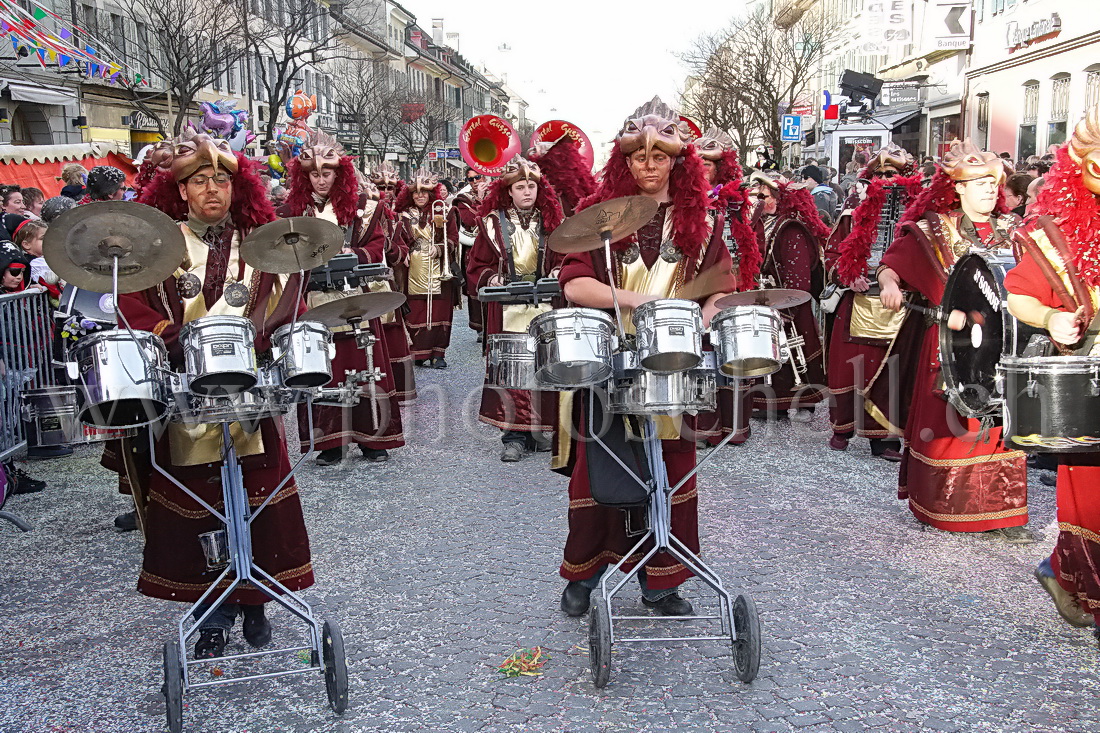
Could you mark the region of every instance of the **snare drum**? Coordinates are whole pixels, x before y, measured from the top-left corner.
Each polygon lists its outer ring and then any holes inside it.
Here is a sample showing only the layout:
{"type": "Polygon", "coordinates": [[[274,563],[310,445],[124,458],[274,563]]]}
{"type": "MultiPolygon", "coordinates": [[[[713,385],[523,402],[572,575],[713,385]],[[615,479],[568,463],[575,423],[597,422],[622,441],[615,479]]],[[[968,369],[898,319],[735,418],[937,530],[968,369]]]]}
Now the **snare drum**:
{"type": "Polygon", "coordinates": [[[163,418],[169,410],[168,393],[164,380],[167,367],[167,352],[162,340],[155,334],[139,331],[116,330],[96,333],[81,339],[72,351],[77,367],[84,402],[77,414],[79,420],[98,428],[122,428],[143,426],[163,418]]]}
{"type": "Polygon", "coordinates": [[[501,333],[487,336],[487,383],[502,388],[528,390],[536,389],[538,386],[535,380],[535,351],[533,339],[525,333],[501,333]]]}
{"type": "Polygon", "coordinates": [[[762,305],[746,305],[727,308],[715,316],[711,321],[712,340],[720,370],[726,376],[738,378],[751,378],[769,375],[779,370],[786,359],[782,349],[783,331],[781,316],[775,309],[762,305]]]}
{"type": "Polygon", "coordinates": [[[335,356],[335,350],[330,329],[319,323],[310,321],[301,321],[283,326],[274,332],[272,340],[273,355],[276,360],[275,366],[282,384],[293,389],[305,389],[326,385],[332,380],[331,361],[335,356]]]}
{"type": "Polygon", "coordinates": [[[1100,357],[1081,356],[1021,357],[1004,356],[997,366],[997,385],[1003,396],[1004,422],[1003,434],[1006,446],[1030,452],[1063,452],[1068,453],[1100,451],[1100,357]]]}
{"type": "Polygon", "coordinates": [[[25,390],[22,394],[24,419],[28,444],[32,446],[49,447],[98,443],[131,436],[134,430],[101,429],[81,424],[77,418],[77,387],[57,386],[25,390]]]}
{"type": "Polygon", "coordinates": [[[616,414],[647,415],[672,415],[712,411],[716,410],[716,378],[713,372],[705,370],[686,371],[667,374],[639,370],[624,378],[612,380],[608,391],[609,411],[616,414]]]}
{"type": "Polygon", "coordinates": [[[254,344],[256,334],[254,326],[250,320],[244,317],[223,315],[219,316],[206,316],[187,323],[180,331],[179,339],[182,347],[186,369],[190,377],[190,390],[201,395],[234,394],[252,387],[257,383],[257,365],[254,344]]]}
{"type": "Polygon", "coordinates": [[[529,332],[534,339],[535,355],[535,378],[540,388],[547,390],[560,390],[591,386],[606,381],[612,373],[611,359],[615,344],[614,322],[610,315],[598,310],[587,308],[561,308],[541,314],[530,323],[529,332]]]}
{"type": "Polygon", "coordinates": [[[692,301],[677,299],[660,299],[643,304],[634,310],[633,321],[635,327],[638,359],[641,366],[648,370],[661,373],[680,372],[696,368],[701,362],[703,357],[702,339],[703,329],[700,305],[692,301]]]}

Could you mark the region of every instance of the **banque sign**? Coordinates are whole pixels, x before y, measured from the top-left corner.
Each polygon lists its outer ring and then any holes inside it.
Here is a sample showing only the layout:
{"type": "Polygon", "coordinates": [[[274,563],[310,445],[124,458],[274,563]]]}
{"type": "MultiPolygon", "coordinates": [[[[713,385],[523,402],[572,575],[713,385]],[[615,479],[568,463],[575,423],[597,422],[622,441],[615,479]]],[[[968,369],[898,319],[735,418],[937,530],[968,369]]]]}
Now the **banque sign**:
{"type": "Polygon", "coordinates": [[[1024,47],[1040,39],[1061,32],[1062,22],[1058,13],[1052,13],[1049,17],[1037,20],[1029,25],[1022,26],[1015,21],[1007,23],[1006,44],[1009,51],[1024,47]]]}

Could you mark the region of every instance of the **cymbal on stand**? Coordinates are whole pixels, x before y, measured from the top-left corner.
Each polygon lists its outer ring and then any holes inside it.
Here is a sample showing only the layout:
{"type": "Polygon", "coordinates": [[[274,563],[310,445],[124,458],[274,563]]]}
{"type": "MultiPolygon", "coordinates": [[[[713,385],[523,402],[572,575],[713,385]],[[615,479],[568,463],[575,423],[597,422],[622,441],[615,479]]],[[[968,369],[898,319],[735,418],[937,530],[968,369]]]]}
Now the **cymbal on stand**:
{"type": "Polygon", "coordinates": [[[44,236],[43,255],[51,269],[63,280],[79,288],[101,293],[112,293],[114,259],[118,258],[118,292],[122,294],[142,291],[163,282],[178,268],[185,256],[185,241],[177,222],[157,209],[137,202],[109,201],[90,203],[68,210],[51,223],[44,236]]]}
{"type": "Polygon", "coordinates": [[[339,226],[329,221],[313,217],[288,217],[262,225],[245,237],[240,247],[241,256],[247,264],[259,271],[271,274],[289,274],[314,268],[323,264],[341,251],[344,239],[344,232],[339,226]]]}
{"type": "Polygon", "coordinates": [[[776,309],[782,309],[794,307],[808,302],[812,297],[808,292],[792,289],[773,288],[773,289],[752,290],[730,294],[718,300],[715,304],[718,308],[723,309],[734,306],[763,305],[776,309]]]}
{"type": "Polygon", "coordinates": [[[320,323],[330,328],[345,326],[356,320],[369,320],[380,317],[393,311],[405,303],[406,297],[403,293],[391,292],[367,292],[322,304],[307,311],[298,318],[302,321],[312,321],[320,323]]]}
{"type": "Polygon", "coordinates": [[[652,219],[659,207],[658,203],[649,197],[636,195],[617,198],[595,204],[564,220],[550,236],[547,243],[551,250],[562,254],[592,251],[603,247],[602,233],[610,230],[612,242],[617,241],[634,233],[652,219]]]}

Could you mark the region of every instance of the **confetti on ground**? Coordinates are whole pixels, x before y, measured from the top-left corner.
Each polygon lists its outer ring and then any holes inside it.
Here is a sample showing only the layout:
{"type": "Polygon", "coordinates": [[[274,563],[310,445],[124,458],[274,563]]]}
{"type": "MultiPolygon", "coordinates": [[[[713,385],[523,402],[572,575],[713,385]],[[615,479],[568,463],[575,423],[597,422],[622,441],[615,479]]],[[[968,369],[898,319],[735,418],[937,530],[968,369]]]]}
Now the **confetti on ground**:
{"type": "Polygon", "coordinates": [[[507,678],[523,676],[542,676],[542,667],[551,658],[545,654],[539,646],[529,649],[520,648],[504,661],[497,669],[507,678]]]}

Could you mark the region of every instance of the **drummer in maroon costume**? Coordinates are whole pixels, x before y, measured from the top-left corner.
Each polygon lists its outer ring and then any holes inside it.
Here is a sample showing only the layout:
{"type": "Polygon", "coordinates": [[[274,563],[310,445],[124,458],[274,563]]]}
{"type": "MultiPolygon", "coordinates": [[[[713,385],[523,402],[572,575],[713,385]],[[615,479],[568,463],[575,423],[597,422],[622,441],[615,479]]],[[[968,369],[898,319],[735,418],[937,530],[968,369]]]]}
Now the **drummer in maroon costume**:
{"type": "MultiPolygon", "coordinates": [[[[544,180],[537,165],[518,156],[506,165],[501,175],[491,185],[479,212],[483,216],[465,274],[468,292],[476,293],[480,288],[523,280],[534,282],[543,277],[556,276],[561,256],[545,247],[545,240],[563,219],[555,190],[544,180]],[[509,228],[506,236],[502,231],[502,216],[509,228]]],[[[479,419],[502,430],[502,462],[520,461],[526,452],[550,448],[545,435],[555,427],[557,392],[506,389],[486,383],[483,387],[479,419]]],[[[530,322],[538,315],[551,309],[550,303],[505,305],[488,301],[485,306],[485,345],[488,350],[491,335],[503,333],[527,333],[530,322]]]]}
{"type": "MultiPolygon", "coordinates": [[[[816,298],[823,288],[823,246],[830,232],[818,215],[812,198],[807,190],[781,181],[769,174],[756,171],[749,178],[749,200],[754,209],[749,222],[755,233],[763,256],[761,271],[763,286],[801,290],[816,298]]],[[[804,342],[799,349],[791,345],[791,359],[771,377],[771,387],[765,390],[754,390],[754,406],[756,410],[776,411],[802,421],[812,419],[811,407],[826,397],[823,345],[811,302],[780,311],[788,334],[793,330],[804,342]]]]}
{"type": "MultiPolygon", "coordinates": [[[[407,270],[405,263],[408,253],[408,247],[400,233],[396,214],[392,207],[397,196],[406,187],[390,164],[385,163],[372,169],[370,180],[377,192],[380,213],[377,225],[382,229],[386,244],[383,250],[384,262],[394,270],[394,287],[403,291],[407,270]]],[[[407,403],[416,399],[415,377],[404,308],[400,308],[381,319],[397,396],[401,403],[407,403]]]]}
{"type": "MultiPolygon", "coordinates": [[[[693,143],[702,160],[708,185],[711,208],[722,213],[728,231],[723,232],[733,263],[733,272],[740,282],[740,290],[754,289],[761,262],[761,255],[753,230],[746,224],[747,196],[742,184],[743,172],[729,135],[711,127],[693,143]]],[[[732,432],[731,444],[742,444],[751,434],[750,420],[752,404],[751,380],[739,380],[733,384],[719,385],[717,396],[717,411],[710,413],[700,413],[697,418],[697,430],[700,440],[714,446],[732,432]],[[736,398],[741,403],[735,406],[735,383],[737,393],[736,398]]]]}
{"type": "MultiPolygon", "coordinates": [[[[1035,539],[1024,527],[1028,521],[1025,455],[1002,446],[1000,426],[985,430],[978,420],[962,416],[945,398],[939,356],[939,325],[912,313],[906,320],[924,329],[921,339],[905,339],[906,349],[899,354],[900,368],[912,371],[912,377],[900,380],[913,388],[904,434],[906,448],[899,474],[899,499],[906,500],[918,520],[942,530],[968,532],[995,531],[1010,543],[1029,543],[1035,539]]],[[[907,209],[900,233],[884,255],[877,273],[883,307],[898,311],[902,306],[902,289],[917,296],[922,304],[940,306],[949,273],[956,260],[974,248],[988,252],[1009,249],[1008,232],[1016,217],[995,213],[1006,169],[996,154],[981,151],[971,144],[954,141],[929,187],[907,209]]],[[[966,324],[953,319],[948,325],[959,330],[966,324]]]]}
{"type": "MultiPolygon", "coordinates": [[[[343,253],[354,253],[363,264],[383,261],[386,240],[381,222],[385,212],[378,204],[359,192],[359,183],[351,157],[346,155],[335,139],[323,132],[314,132],[300,154],[288,164],[288,201],[276,212],[281,216],[314,216],[336,224],[347,233],[343,253]]],[[[376,340],[373,349],[373,363],[386,374],[375,386],[377,406],[372,406],[367,388],[361,388],[359,402],[351,407],[314,406],[313,411],[313,447],[320,452],[315,461],[321,465],[333,465],[345,458],[350,443],[356,443],[368,461],[381,462],[388,460],[388,450],[405,445],[399,402],[395,390],[387,345],[380,320],[376,319],[368,324],[376,340]]],[[[348,371],[362,371],[368,368],[366,352],[357,344],[349,326],[334,329],[335,357],[332,362],[332,387],[342,384],[348,371]]],[[[306,302],[309,308],[364,292],[357,286],[351,290],[313,291],[307,293],[306,302]]],[[[302,404],[298,411],[299,437],[303,452],[310,447],[308,411],[302,404]]],[[[391,290],[387,282],[371,283],[370,290],[391,290]]]]}
{"type": "Polygon", "coordinates": [[[446,200],[446,188],[430,173],[420,170],[397,198],[395,208],[400,218],[400,233],[409,250],[406,262],[407,270],[404,291],[408,298],[407,324],[411,345],[412,357],[416,365],[434,368],[446,368],[445,353],[450,341],[453,312],[458,303],[459,288],[448,267],[459,263],[458,253],[451,250],[446,239],[446,219],[438,221],[433,203],[446,200]]]}
{"type": "MultiPolygon", "coordinates": [[[[1096,106],[1076,128],[1068,144],[1057,151],[1055,163],[1038,198],[1038,217],[1032,217],[1013,234],[1013,241],[1023,245],[1021,263],[1004,278],[1010,312],[1025,323],[1047,330],[1062,354],[1097,357],[1095,313],[1100,312],[1100,106],[1096,106]]],[[[1040,563],[1035,576],[1054,600],[1057,610],[1067,622],[1080,628],[1100,623],[1100,503],[1095,500],[1100,481],[1100,452],[1089,452],[1058,455],[1057,498],[1058,539],[1052,555],[1040,563]]]]}
{"type": "MultiPolygon", "coordinates": [[[[298,297],[299,275],[279,276],[256,272],[240,258],[239,243],[252,229],[275,218],[252,161],[231,151],[227,142],[201,134],[186,135],[177,143],[171,171],[159,173],[143,190],[143,199],[181,221],[187,255],[176,275],[145,291],[121,296],[119,306],[133,328],[158,334],[164,341],[173,367],[182,367],[181,326],[207,315],[234,315],[248,317],[256,327],[256,350],[267,351],[272,333],[302,307],[298,297]]],[[[145,595],[174,601],[196,602],[216,576],[209,571],[197,535],[224,527],[221,523],[138,455],[139,464],[129,481],[147,483],[146,544],[138,588],[145,595]]],[[[255,563],[293,591],[313,584],[309,546],[296,485],[293,479],[250,525],[255,563]]],[[[156,445],[158,463],[212,506],[223,502],[220,482],[221,426],[171,423],[156,445]]],[[[248,434],[235,422],[232,432],[251,506],[257,507],[290,471],[282,420],[264,419],[258,432],[248,434]]],[[[263,608],[268,596],[254,589],[240,588],[205,621],[194,651],[197,658],[221,656],[236,615],[243,611],[245,639],[253,646],[264,646],[272,635],[263,608]]]]}
{"type": "MultiPolygon", "coordinates": [[[[447,239],[453,251],[461,254],[461,271],[465,272],[468,266],[471,250],[477,238],[480,221],[478,210],[482,202],[487,184],[482,174],[471,168],[466,168],[467,184],[453,198],[447,221],[447,239]]],[[[478,333],[477,342],[483,342],[483,306],[477,298],[476,292],[472,292],[467,287],[466,292],[470,328],[478,333]]]]}
{"type": "Polygon", "coordinates": [[[884,309],[878,296],[868,293],[874,273],[868,267],[872,259],[877,263],[885,249],[874,250],[881,235],[887,245],[892,242],[897,221],[881,221],[889,195],[898,196],[901,210],[921,192],[922,173],[916,171],[914,158],[902,148],[892,145],[878,151],[861,172],[857,199],[840,214],[826,249],[826,264],[831,282],[845,290],[833,314],[828,353],[828,381],[831,395],[830,416],[833,433],[828,444],[835,450],[846,450],[853,435],[870,439],[872,454],[894,462],[901,460],[899,437],[904,426],[892,401],[901,398],[899,381],[890,378],[890,362],[886,361],[905,315],[884,309]],[[879,389],[870,393],[866,391],[873,378],[879,389]]]}
{"type": "MultiPolygon", "coordinates": [[[[618,136],[596,194],[579,206],[627,195],[646,195],[661,204],[656,216],[635,235],[612,244],[615,291],[628,323],[633,309],[654,299],[674,297],[697,279],[708,284],[704,291],[690,294],[702,304],[704,326],[717,311],[715,300],[736,289],[730,256],[721,237],[721,217],[710,217],[702,164],[676,114],[656,98],[634,113],[618,136]]],[[[559,450],[553,467],[569,474],[569,531],[560,573],[568,582],[561,598],[562,611],[574,617],[587,612],[590,594],[607,566],[620,560],[634,543],[625,530],[627,517],[621,510],[596,504],[591,495],[592,481],[609,484],[630,480],[609,460],[598,459],[606,452],[596,443],[568,438],[587,433],[585,390],[579,390],[572,401],[572,424],[559,433],[559,450]]],[[[613,307],[611,283],[600,251],[566,256],[559,278],[567,298],[573,305],[608,310],[613,307]]],[[[676,590],[692,573],[665,553],[658,553],[638,574],[645,604],[667,615],[691,614],[692,607],[676,590]]],[[[691,419],[657,418],[670,483],[674,485],[695,466],[695,436],[691,419]]],[[[694,476],[672,498],[671,531],[693,552],[698,552],[697,493],[694,476]]],[[[615,417],[618,435],[623,435],[622,423],[636,421],[615,417]]],[[[629,562],[624,567],[629,573],[637,566],[629,562]]],[[[640,516],[633,516],[634,526],[639,526],[640,516]]]]}

